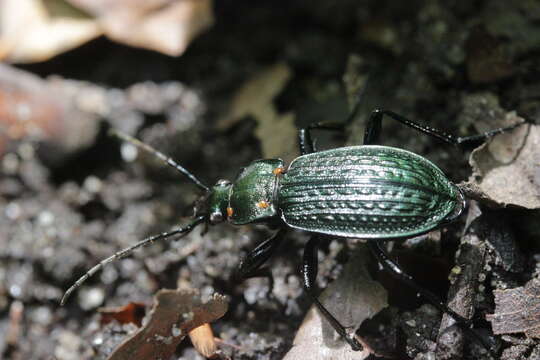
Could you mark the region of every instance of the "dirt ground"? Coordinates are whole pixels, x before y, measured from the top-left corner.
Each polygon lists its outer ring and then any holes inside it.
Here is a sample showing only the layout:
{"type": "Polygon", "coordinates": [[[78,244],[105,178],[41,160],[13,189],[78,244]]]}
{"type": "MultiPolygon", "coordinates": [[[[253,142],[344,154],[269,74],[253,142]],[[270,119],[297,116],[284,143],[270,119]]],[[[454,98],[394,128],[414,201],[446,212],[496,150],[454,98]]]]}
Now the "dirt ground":
{"type": "MultiPolygon", "coordinates": [[[[132,323],[104,322],[99,309],[137,303],[148,314],[158,289],[193,288],[206,300],[217,293],[227,296],[228,312],[211,325],[219,340],[220,359],[375,359],[486,359],[491,357],[479,341],[455,327],[445,331],[452,321],[406,286],[379,271],[372,257],[364,254],[362,241],[335,239],[321,246],[318,285],[321,291],[342,279],[344,286],[358,278],[344,274],[359,266],[362,280],[345,306],[333,295],[345,293],[337,284],[326,295],[330,308],[360,311],[351,324],[372,351],[327,355],[324,342],[300,338],[291,351],[294,338],[312,303],[302,290],[301,268],[303,248],[310,235],[292,230],[268,265],[271,275],[239,282],[230,280],[242,257],[274,232],[261,225],[233,226],[226,224],[197,229],[178,241],[158,242],[104,268],[79,288],[62,308],[59,303],[63,293],[84,272],[105,257],[144,238],[189,222],[194,202],[202,195],[201,190],[165,165],[144,154],[134,157],[134,148],[107,134],[111,127],[122,130],[170,155],[208,185],[222,178],[234,180],[240,169],[256,158],[281,157],[288,161],[297,156],[297,129],[315,121],[345,121],[360,88],[365,88],[359,114],[343,135],[316,133],[318,149],[361,143],[366,118],[374,108],[388,109],[449,133],[464,136],[515,123],[523,118],[533,123],[540,117],[540,3],[533,1],[375,1],[341,0],[328,2],[294,1],[219,1],[214,4],[215,24],[192,42],[183,56],[173,57],[129,47],[101,38],[44,62],[0,67],[0,123],[7,121],[10,94],[23,94],[34,86],[62,110],[62,117],[45,118],[52,135],[39,142],[29,137],[0,139],[0,359],[104,359],[138,327],[132,323]],[[368,314],[368,301],[377,311],[368,314]],[[379,288],[376,297],[368,288],[379,288]]],[[[460,219],[424,236],[391,244],[392,252],[411,275],[469,319],[480,338],[491,344],[496,359],[540,359],[537,283],[540,275],[540,154],[536,125],[526,125],[505,136],[498,149],[506,154],[514,149],[519,154],[500,161],[491,145],[469,158],[470,150],[450,146],[386,120],[382,133],[383,144],[403,148],[423,155],[438,165],[453,182],[470,185],[473,199],[460,219]],[[508,288],[524,291],[505,299],[508,288]],[[513,311],[523,315],[520,320],[507,315],[513,311]]],[[[187,339],[180,344],[171,359],[202,359],[187,339]]],[[[332,338],[327,330],[317,333],[332,338]]]]}

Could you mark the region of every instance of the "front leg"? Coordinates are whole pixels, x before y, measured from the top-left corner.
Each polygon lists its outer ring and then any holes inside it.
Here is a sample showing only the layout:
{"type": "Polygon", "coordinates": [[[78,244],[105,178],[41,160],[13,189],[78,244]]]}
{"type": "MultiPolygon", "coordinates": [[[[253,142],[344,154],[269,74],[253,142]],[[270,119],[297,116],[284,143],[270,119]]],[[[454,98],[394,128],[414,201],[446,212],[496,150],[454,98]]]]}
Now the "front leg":
{"type": "Polygon", "coordinates": [[[264,241],[244,257],[241,261],[236,272],[235,276],[238,280],[242,280],[260,275],[260,268],[274,253],[281,243],[286,232],[285,229],[280,229],[268,239],[264,241]]]}

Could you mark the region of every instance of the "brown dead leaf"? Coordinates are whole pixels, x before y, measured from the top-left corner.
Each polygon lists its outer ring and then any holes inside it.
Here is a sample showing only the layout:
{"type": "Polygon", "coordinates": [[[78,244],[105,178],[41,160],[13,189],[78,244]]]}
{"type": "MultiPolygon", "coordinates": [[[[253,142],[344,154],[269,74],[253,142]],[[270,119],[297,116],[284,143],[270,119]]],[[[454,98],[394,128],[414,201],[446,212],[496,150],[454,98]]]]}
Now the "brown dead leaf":
{"type": "Polygon", "coordinates": [[[74,5],[95,16],[105,35],[113,40],[132,46],[155,50],[171,56],[177,56],[182,54],[193,39],[213,24],[212,0],[66,0],[74,5]]]}
{"type": "Polygon", "coordinates": [[[114,320],[115,320],[121,324],[125,324],[132,323],[139,327],[142,325],[142,321],[145,315],[145,304],[135,302],[131,302],[126,305],[118,307],[104,308],[98,309],[98,311],[101,315],[100,323],[104,325],[114,320]]]}
{"type": "Polygon", "coordinates": [[[78,46],[101,35],[102,31],[94,20],[85,16],[81,12],[74,9],[61,0],[47,1],[48,5],[56,5],[46,7],[43,0],[2,0],[0,4],[0,60],[11,62],[22,63],[44,61],[58,54],[78,46]]]}
{"type": "Polygon", "coordinates": [[[495,334],[504,334],[524,332],[526,336],[540,338],[540,280],[534,278],[524,286],[508,290],[498,290],[494,291],[495,297],[495,313],[491,315],[487,315],[487,320],[491,322],[493,330],[495,334]]]}
{"type": "Polygon", "coordinates": [[[228,128],[246,116],[251,116],[256,120],[258,125],[255,134],[261,143],[263,157],[268,158],[280,157],[287,161],[297,156],[298,152],[295,140],[297,131],[294,121],[294,114],[290,113],[280,114],[273,103],[274,98],[282,91],[292,75],[290,67],[283,63],[279,63],[262,71],[242,85],[234,97],[228,115],[218,122],[218,127],[222,129],[228,128]]]}
{"type": "MultiPolygon", "coordinates": [[[[371,318],[387,306],[387,292],[381,285],[370,277],[366,266],[372,259],[371,254],[364,245],[359,245],[352,255],[339,278],[328,286],[326,290],[321,294],[320,299],[324,306],[345,326],[351,326],[350,332],[357,330],[364,320],[371,318]]],[[[367,358],[371,352],[366,346],[361,352],[353,351],[349,345],[340,338],[332,327],[321,316],[316,307],[312,306],[296,335],[291,350],[285,355],[284,360],[296,360],[309,358],[311,360],[336,359],[345,360],[352,359],[359,360],[367,358]]]]}
{"type": "Polygon", "coordinates": [[[206,303],[202,303],[199,292],[195,290],[171,290],[165,289],[158,292],[155,298],[154,305],[150,313],[148,323],[120,345],[110,356],[108,360],[160,359],[169,359],[174,353],[177,346],[189,332],[205,323],[213,322],[223,316],[227,310],[228,304],[223,296],[215,294],[213,298],[206,303]]]}

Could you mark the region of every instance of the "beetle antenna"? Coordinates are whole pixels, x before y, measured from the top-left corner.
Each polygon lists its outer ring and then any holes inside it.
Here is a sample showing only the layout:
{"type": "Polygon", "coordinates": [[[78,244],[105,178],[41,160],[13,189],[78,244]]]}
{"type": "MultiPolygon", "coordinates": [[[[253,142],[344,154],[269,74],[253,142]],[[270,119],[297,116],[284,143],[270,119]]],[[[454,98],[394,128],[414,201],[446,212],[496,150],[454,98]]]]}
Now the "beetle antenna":
{"type": "Polygon", "coordinates": [[[182,235],[184,236],[191,232],[196,226],[205,221],[206,217],[204,216],[199,216],[191,223],[184,227],[175,229],[170,231],[155,235],[149,237],[131,246],[121,250],[109,257],[101,261],[89,270],[81,277],[66,291],[61,300],[60,305],[63,306],[71,294],[83,284],[86,280],[108,264],[118,259],[120,259],[132,253],[135,249],[149,245],[156,241],[169,238],[175,235],[182,235]]]}
{"type": "Polygon", "coordinates": [[[110,129],[109,131],[111,135],[115,136],[124,141],[131,143],[141,149],[155,156],[169,165],[187,177],[191,181],[196,185],[207,192],[209,192],[209,187],[203,184],[196,176],[186,169],[180,165],[170,157],[153,148],[153,147],[149,145],[144,143],[137,139],[118,130],[114,129],[110,129]]]}

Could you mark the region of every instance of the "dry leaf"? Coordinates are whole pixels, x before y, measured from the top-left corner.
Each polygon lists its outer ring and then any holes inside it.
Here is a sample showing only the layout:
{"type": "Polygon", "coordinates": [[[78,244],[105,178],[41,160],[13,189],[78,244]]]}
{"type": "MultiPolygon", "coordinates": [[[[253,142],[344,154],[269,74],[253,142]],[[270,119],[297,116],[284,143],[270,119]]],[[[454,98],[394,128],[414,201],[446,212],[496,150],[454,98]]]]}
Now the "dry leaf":
{"type": "Polygon", "coordinates": [[[98,116],[79,109],[77,95],[70,91],[68,82],[61,80],[44,80],[34,75],[0,63],[0,156],[10,142],[25,138],[45,144],[54,146],[55,151],[49,151],[49,157],[58,156],[79,149],[92,143],[98,131],[98,116]]]}
{"type": "MultiPolygon", "coordinates": [[[[499,204],[520,206],[529,209],[540,209],[540,127],[535,125],[525,125],[509,133],[500,135],[493,139],[489,144],[485,144],[473,151],[469,160],[472,167],[474,176],[481,178],[477,182],[478,188],[493,201],[499,204]]],[[[522,119],[509,112],[507,116],[513,123],[522,119]]]]}
{"type": "Polygon", "coordinates": [[[100,323],[104,325],[114,320],[122,324],[132,323],[139,327],[142,325],[142,321],[145,315],[145,304],[135,302],[131,302],[126,305],[118,307],[108,308],[102,308],[97,310],[101,315],[100,323]]]}
{"type": "Polygon", "coordinates": [[[203,324],[212,322],[223,316],[227,310],[228,304],[223,296],[216,294],[207,303],[203,303],[197,290],[178,290],[160,290],[155,297],[154,305],[150,313],[148,322],[132,336],[121,344],[110,356],[108,360],[160,359],[169,359],[174,353],[178,345],[189,332],[203,324]]]}
{"type": "MultiPolygon", "coordinates": [[[[530,209],[536,209],[540,207],[540,127],[532,124],[525,124],[513,130],[496,136],[472,152],[469,161],[473,169],[473,175],[466,186],[473,192],[481,192],[480,196],[471,193],[471,197],[486,200],[492,203],[504,206],[512,205],[530,209]]],[[[464,99],[464,117],[468,117],[480,133],[499,127],[505,127],[524,121],[513,112],[506,112],[500,107],[498,99],[495,95],[488,93],[470,95],[464,99]]]]}
{"type": "Polygon", "coordinates": [[[524,332],[526,336],[540,338],[540,280],[534,278],[524,286],[508,290],[498,290],[494,291],[495,297],[495,313],[487,316],[487,320],[491,322],[493,330],[495,334],[503,334],[524,332]]]}
{"type": "Polygon", "coordinates": [[[192,39],[208,28],[213,24],[212,1],[208,0],[68,0],[69,2],[95,16],[106,36],[116,41],[132,46],[155,50],[171,56],[177,56],[183,53],[192,39]]]}
{"type": "Polygon", "coordinates": [[[78,46],[103,34],[116,41],[129,45],[158,51],[173,56],[181,55],[194,38],[213,24],[212,0],[30,0],[2,0],[0,4],[0,60],[21,63],[44,61],[58,54],[78,46]]]}
{"type": "MultiPolygon", "coordinates": [[[[352,332],[358,329],[364,320],[371,318],[387,306],[387,292],[381,285],[370,277],[366,266],[372,258],[370,253],[364,245],[359,245],[346,265],[341,275],[337,280],[330,284],[320,297],[322,303],[343,325],[353,327],[348,330],[352,332]]],[[[312,306],[296,335],[291,349],[286,355],[284,360],[305,360],[308,353],[310,360],[336,359],[345,360],[352,359],[359,360],[367,358],[371,352],[366,348],[362,351],[358,352],[351,349],[350,345],[342,340],[314,306],[312,306]]]]}
{"type": "MultiPolygon", "coordinates": [[[[47,7],[42,0],[1,0],[0,5],[0,60],[11,62],[22,63],[44,61],[58,54],[78,46],[101,35],[101,30],[95,21],[84,16],[79,12],[75,11],[67,6],[59,7],[66,4],[60,0],[54,1],[56,8],[47,7]]],[[[49,6],[52,1],[48,1],[49,6]]]]}
{"type": "Polygon", "coordinates": [[[280,114],[273,103],[274,98],[281,92],[291,77],[291,70],[285,63],[279,63],[257,74],[240,88],[234,97],[229,114],[218,122],[218,128],[227,128],[246,116],[251,116],[258,122],[255,134],[261,143],[263,157],[268,158],[280,157],[287,161],[292,159],[298,155],[298,149],[296,143],[297,130],[294,121],[294,114],[290,113],[280,114]]]}

